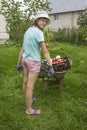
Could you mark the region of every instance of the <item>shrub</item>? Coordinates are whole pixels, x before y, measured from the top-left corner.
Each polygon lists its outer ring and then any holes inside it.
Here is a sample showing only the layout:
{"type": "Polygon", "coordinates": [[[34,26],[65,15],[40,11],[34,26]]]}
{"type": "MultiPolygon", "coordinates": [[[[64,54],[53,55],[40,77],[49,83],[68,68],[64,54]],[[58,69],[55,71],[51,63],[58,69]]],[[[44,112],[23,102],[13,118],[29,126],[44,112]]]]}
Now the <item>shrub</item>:
{"type": "Polygon", "coordinates": [[[83,28],[75,29],[77,28],[68,29],[70,28],[64,29],[66,28],[60,29],[56,32],[53,32],[53,37],[54,41],[61,42],[67,42],[79,44],[83,44],[87,45],[87,27],[85,27],[83,28]]]}
{"type": "Polygon", "coordinates": [[[47,27],[44,31],[45,41],[48,43],[52,41],[53,41],[53,35],[52,31],[48,28],[47,27]]]}

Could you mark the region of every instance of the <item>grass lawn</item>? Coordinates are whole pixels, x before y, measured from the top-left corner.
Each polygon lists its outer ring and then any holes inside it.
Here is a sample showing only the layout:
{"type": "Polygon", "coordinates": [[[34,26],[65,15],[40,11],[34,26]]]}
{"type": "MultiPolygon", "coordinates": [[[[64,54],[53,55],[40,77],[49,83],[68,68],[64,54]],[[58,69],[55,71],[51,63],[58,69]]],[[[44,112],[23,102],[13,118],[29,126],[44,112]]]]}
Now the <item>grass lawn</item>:
{"type": "Polygon", "coordinates": [[[56,57],[56,55],[67,56],[71,59],[72,59],[73,63],[72,67],[67,73],[65,76],[63,83],[63,89],[62,93],[59,93],[57,84],[48,84],[44,92],[41,88],[41,79],[38,79],[35,86],[34,95],[37,99],[35,103],[33,104],[33,108],[39,108],[43,111],[42,112],[39,116],[29,116],[25,115],[24,110],[25,112],[25,102],[22,90],[22,71],[21,73],[16,70],[16,67],[19,53],[20,49],[13,46],[4,45],[0,45],[0,130],[87,130],[87,47],[83,46],[79,46],[66,44],[58,43],[52,43],[50,48],[49,49],[52,58],[56,57]]]}

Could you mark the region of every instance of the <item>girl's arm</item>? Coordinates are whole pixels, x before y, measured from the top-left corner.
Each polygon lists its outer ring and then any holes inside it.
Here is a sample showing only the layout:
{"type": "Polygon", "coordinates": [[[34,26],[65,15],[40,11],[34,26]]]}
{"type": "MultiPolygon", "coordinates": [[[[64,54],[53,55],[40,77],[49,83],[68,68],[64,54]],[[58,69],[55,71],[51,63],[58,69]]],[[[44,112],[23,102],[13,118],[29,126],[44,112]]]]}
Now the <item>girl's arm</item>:
{"type": "Polygon", "coordinates": [[[24,51],[23,45],[19,54],[18,60],[18,64],[21,64],[22,60],[22,55],[24,51]]]}
{"type": "Polygon", "coordinates": [[[42,52],[47,61],[49,66],[52,66],[52,61],[48,50],[47,49],[45,42],[41,42],[40,45],[42,52]]]}

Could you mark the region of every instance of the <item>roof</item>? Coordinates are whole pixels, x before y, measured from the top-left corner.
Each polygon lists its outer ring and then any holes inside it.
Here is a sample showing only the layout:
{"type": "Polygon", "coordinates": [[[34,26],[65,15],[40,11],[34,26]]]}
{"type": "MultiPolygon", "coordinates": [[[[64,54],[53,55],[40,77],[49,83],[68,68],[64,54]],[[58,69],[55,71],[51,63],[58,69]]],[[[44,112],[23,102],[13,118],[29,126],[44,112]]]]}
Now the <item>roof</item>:
{"type": "Polygon", "coordinates": [[[76,11],[85,10],[86,7],[87,9],[87,0],[49,0],[50,4],[51,9],[52,7],[52,12],[51,10],[50,14],[59,13],[67,12],[76,11]]]}

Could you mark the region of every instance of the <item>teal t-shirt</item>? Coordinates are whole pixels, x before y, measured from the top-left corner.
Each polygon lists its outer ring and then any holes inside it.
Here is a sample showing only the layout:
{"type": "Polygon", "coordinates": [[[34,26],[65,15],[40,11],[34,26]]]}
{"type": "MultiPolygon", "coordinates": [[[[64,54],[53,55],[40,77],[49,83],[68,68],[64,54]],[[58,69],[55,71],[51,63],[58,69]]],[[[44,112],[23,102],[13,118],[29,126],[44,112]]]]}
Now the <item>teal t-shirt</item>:
{"type": "Polygon", "coordinates": [[[27,59],[29,59],[35,61],[40,61],[41,60],[40,51],[40,42],[44,41],[44,37],[43,33],[39,28],[35,27],[31,27],[25,32],[23,46],[24,46],[24,50],[23,57],[27,59]]]}

